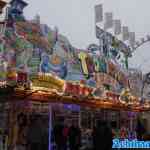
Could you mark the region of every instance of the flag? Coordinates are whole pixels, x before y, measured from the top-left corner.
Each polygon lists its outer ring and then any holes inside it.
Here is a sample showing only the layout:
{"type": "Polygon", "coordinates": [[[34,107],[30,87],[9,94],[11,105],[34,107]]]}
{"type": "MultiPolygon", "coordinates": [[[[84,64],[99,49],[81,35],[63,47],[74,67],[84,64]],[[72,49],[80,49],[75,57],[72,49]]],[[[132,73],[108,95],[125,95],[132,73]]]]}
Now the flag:
{"type": "Polygon", "coordinates": [[[95,7],[95,23],[102,22],[103,20],[103,5],[101,4],[97,5],[95,7]]]}
{"type": "Polygon", "coordinates": [[[121,21],[119,20],[114,20],[113,23],[114,29],[114,33],[115,35],[119,35],[121,32],[121,21]]]}
{"type": "Polygon", "coordinates": [[[106,30],[113,27],[113,14],[111,12],[107,12],[106,14],[105,12],[105,16],[104,29],[106,30]]]}
{"type": "Polygon", "coordinates": [[[140,46],[140,42],[138,41],[134,42],[136,43],[136,47],[139,47],[140,46]]]}
{"type": "Polygon", "coordinates": [[[5,22],[0,22],[0,34],[2,35],[4,30],[5,24],[5,22]]]}
{"type": "Polygon", "coordinates": [[[7,7],[6,9],[5,16],[5,20],[8,20],[9,9],[11,8],[7,7]]]}
{"type": "Polygon", "coordinates": [[[135,32],[129,32],[129,42],[131,47],[133,48],[135,44],[135,32]]]}
{"type": "Polygon", "coordinates": [[[146,39],[142,38],[140,39],[143,44],[145,41],[145,40],[146,39]]]}
{"type": "Polygon", "coordinates": [[[127,26],[123,26],[122,29],[123,42],[124,41],[130,40],[129,39],[129,31],[127,26]]]}
{"type": "Polygon", "coordinates": [[[103,30],[97,26],[96,27],[96,36],[98,39],[102,37],[101,36],[104,32],[104,30],[103,30]]]}
{"type": "Polygon", "coordinates": [[[58,40],[58,27],[56,27],[54,28],[55,36],[55,45],[58,40]]]}
{"type": "Polygon", "coordinates": [[[150,35],[148,35],[146,36],[148,41],[150,41],[150,35]]]}
{"type": "Polygon", "coordinates": [[[128,56],[125,55],[125,66],[127,70],[129,65],[128,62],[128,56]]]}

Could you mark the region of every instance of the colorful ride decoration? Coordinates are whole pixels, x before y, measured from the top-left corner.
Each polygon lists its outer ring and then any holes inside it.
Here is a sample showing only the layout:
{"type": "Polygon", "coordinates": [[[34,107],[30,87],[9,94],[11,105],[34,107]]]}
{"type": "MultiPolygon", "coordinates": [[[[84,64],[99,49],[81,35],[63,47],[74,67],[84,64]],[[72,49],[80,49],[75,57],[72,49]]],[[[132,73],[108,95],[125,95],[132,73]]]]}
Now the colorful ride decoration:
{"type": "MultiPolygon", "coordinates": [[[[2,61],[6,61],[9,66],[14,68],[14,70],[19,70],[17,69],[24,65],[28,68],[28,75],[37,74],[40,72],[47,73],[51,73],[63,79],[75,81],[83,80],[81,79],[87,80],[87,85],[93,85],[96,87],[97,78],[103,80],[101,76],[99,77],[96,75],[99,74],[105,74],[105,80],[103,84],[109,83],[110,86],[110,90],[117,90],[121,87],[127,86],[126,81],[127,77],[121,70],[117,65],[111,65],[110,61],[101,56],[92,55],[85,51],[76,49],[71,47],[69,43],[60,37],[56,43],[54,47],[41,41],[35,41],[28,39],[28,35],[35,37],[39,40],[40,39],[46,39],[48,44],[49,37],[42,35],[43,30],[40,25],[38,25],[29,21],[21,22],[23,21],[15,21],[15,32],[9,29],[11,28],[6,28],[5,38],[3,39],[5,44],[3,50],[1,54],[4,60],[2,61]],[[112,67],[117,69],[115,70],[119,73],[117,77],[114,75],[112,67]]],[[[47,32],[48,36],[52,32],[50,29],[47,32]]],[[[44,27],[47,28],[49,27],[44,27]]]]}
{"type": "Polygon", "coordinates": [[[131,94],[130,89],[124,89],[121,93],[120,97],[120,101],[124,103],[126,103],[130,105],[138,105],[140,102],[139,98],[132,95],[132,92],[131,94]]]}
{"type": "Polygon", "coordinates": [[[39,73],[39,74],[31,76],[30,78],[32,83],[32,87],[36,87],[36,89],[42,89],[40,90],[44,89],[42,90],[46,89],[48,90],[55,89],[60,92],[63,92],[65,82],[62,80],[58,78],[51,74],[47,74],[39,73]]]}
{"type": "Polygon", "coordinates": [[[126,128],[124,127],[123,126],[120,130],[120,138],[123,139],[127,139],[128,137],[128,132],[126,128]]]}
{"type": "Polygon", "coordinates": [[[15,19],[20,20],[24,20],[23,11],[24,8],[28,5],[25,1],[21,0],[11,0],[10,3],[11,7],[9,7],[8,16],[8,18],[12,20],[17,20],[15,19]]]}
{"type": "Polygon", "coordinates": [[[105,97],[109,100],[111,100],[115,103],[119,103],[120,94],[119,96],[119,94],[108,91],[106,91],[105,94],[104,98],[105,97]]]}
{"type": "MultiPolygon", "coordinates": [[[[77,82],[81,80],[87,80],[84,86],[91,86],[95,88],[99,88],[99,84],[105,85],[103,84],[109,84],[111,90],[118,91],[120,87],[126,87],[127,85],[126,83],[127,77],[116,64],[114,64],[107,58],[102,55],[98,56],[94,54],[92,49],[86,50],[80,50],[73,47],[66,38],[58,33],[58,29],[52,30],[46,25],[40,23],[39,17],[35,17],[39,19],[35,20],[27,21],[23,15],[23,10],[28,4],[22,0],[12,0],[10,4],[10,8],[8,13],[8,17],[7,24],[4,37],[1,37],[2,43],[2,50],[0,54],[2,56],[0,60],[4,62],[9,66],[5,70],[8,79],[13,76],[12,82],[13,81],[20,85],[26,81],[29,82],[30,76],[36,75],[40,72],[45,73],[49,73],[62,79],[69,81],[73,81],[77,82]],[[22,66],[26,66],[27,70],[27,77],[19,71],[22,66]],[[119,73],[117,77],[113,74],[112,68],[119,73]],[[101,76],[96,74],[105,74],[104,82],[101,76]],[[18,73],[18,81],[15,76],[14,73],[18,73]],[[12,22],[12,26],[10,26],[10,22],[12,22]],[[101,83],[97,81],[101,81],[101,83]]],[[[0,67],[0,74],[4,77],[4,72],[0,67]]],[[[13,82],[13,86],[15,85],[13,82]]]]}

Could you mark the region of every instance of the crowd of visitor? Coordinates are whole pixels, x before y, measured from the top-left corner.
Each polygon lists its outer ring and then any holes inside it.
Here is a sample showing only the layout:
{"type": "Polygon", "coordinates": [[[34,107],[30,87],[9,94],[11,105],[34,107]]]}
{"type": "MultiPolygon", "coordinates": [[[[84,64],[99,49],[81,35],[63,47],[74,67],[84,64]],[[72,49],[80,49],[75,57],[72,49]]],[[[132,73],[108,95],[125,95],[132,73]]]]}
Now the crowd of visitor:
{"type": "Polygon", "coordinates": [[[58,124],[55,125],[53,132],[54,141],[56,145],[55,148],[57,150],[77,150],[81,149],[84,150],[101,150],[99,149],[107,150],[111,150],[112,146],[112,134],[111,129],[107,124],[107,122],[103,121],[98,121],[96,126],[93,127],[93,130],[92,130],[88,132],[88,130],[84,130],[80,129],[77,122],[73,121],[71,125],[69,126],[68,124],[68,126],[62,122],[58,124]],[[87,134],[87,139],[86,137],[87,134]],[[84,138],[82,137],[85,136],[84,138]]]}
{"type": "Polygon", "coordinates": [[[47,124],[43,118],[42,119],[40,115],[38,116],[31,116],[29,120],[26,115],[22,113],[18,115],[16,122],[14,122],[14,127],[12,131],[9,133],[11,133],[10,136],[9,134],[10,138],[12,133],[13,136],[13,138],[9,139],[8,142],[8,149],[6,150],[48,150],[48,129],[47,124]]]}
{"type": "MultiPolygon", "coordinates": [[[[51,150],[105,150],[110,150],[112,149],[113,141],[112,143],[114,136],[113,129],[108,122],[102,120],[98,120],[92,129],[80,128],[78,124],[78,121],[73,120],[69,120],[69,122],[63,119],[56,121],[52,128],[51,135],[51,150]]],[[[40,116],[30,116],[30,120],[28,120],[26,115],[22,113],[18,115],[17,120],[14,126],[13,133],[14,135],[12,141],[7,140],[9,141],[9,145],[8,149],[3,148],[3,149],[8,150],[48,150],[49,144],[49,135],[48,120],[43,118],[40,116]]],[[[142,123],[138,119],[136,129],[137,135],[137,139],[140,140],[147,140],[150,138],[145,136],[143,136],[146,132],[146,131],[142,123]]],[[[0,141],[1,141],[0,147],[3,147],[4,143],[1,139],[0,141]]]]}
{"type": "MultiPolygon", "coordinates": [[[[99,150],[103,147],[103,150],[110,150],[112,146],[112,134],[111,129],[107,124],[105,121],[98,121],[96,125],[91,130],[83,129],[80,128],[77,121],[73,120],[69,121],[71,122],[66,122],[63,118],[62,120],[56,121],[53,127],[51,134],[52,135],[51,144],[53,145],[51,149],[54,150],[99,150]]],[[[27,116],[23,114],[19,114],[13,131],[15,135],[12,141],[8,150],[48,150],[49,142],[49,135],[48,122],[41,117],[39,116],[30,117],[30,120],[27,120],[27,116]]]]}

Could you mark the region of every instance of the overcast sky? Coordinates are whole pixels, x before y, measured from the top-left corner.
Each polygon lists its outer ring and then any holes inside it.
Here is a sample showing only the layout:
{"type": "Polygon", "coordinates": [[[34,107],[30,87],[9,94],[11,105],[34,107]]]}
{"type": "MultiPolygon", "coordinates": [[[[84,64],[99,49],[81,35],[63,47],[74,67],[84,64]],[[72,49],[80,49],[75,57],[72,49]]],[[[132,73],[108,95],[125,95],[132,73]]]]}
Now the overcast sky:
{"type": "MultiPolygon", "coordinates": [[[[150,35],[150,8],[149,10],[150,4],[150,0],[94,0],[26,0],[29,4],[25,11],[26,18],[32,19],[36,14],[40,14],[42,22],[47,24],[51,27],[57,26],[59,28],[59,32],[63,34],[68,37],[69,41],[76,47],[85,49],[89,44],[94,42],[96,43],[98,42],[95,37],[94,16],[94,6],[97,4],[103,3],[105,12],[109,11],[113,12],[115,19],[121,19],[123,25],[128,25],[131,31],[136,31],[136,38],[138,39],[145,36],[149,33],[150,35]]],[[[145,71],[150,71],[150,59],[148,62],[148,58],[150,58],[150,43],[149,43],[138,49],[131,61],[134,66],[140,66],[140,64],[143,64],[141,68],[145,71]]]]}

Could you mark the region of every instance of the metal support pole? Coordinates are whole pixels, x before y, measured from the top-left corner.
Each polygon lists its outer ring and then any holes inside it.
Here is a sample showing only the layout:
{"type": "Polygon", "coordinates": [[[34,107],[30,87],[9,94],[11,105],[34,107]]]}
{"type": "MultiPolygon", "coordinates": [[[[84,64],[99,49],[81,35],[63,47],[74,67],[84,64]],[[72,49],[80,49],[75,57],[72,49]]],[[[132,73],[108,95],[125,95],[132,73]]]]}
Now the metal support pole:
{"type": "Polygon", "coordinates": [[[49,143],[48,147],[49,145],[48,150],[52,150],[51,145],[51,139],[52,125],[52,108],[50,104],[49,105],[49,143]]]}
{"type": "Polygon", "coordinates": [[[144,90],[146,81],[145,78],[142,84],[141,95],[141,102],[143,102],[144,98],[144,90]]]}
{"type": "Polygon", "coordinates": [[[99,52],[102,53],[103,53],[103,38],[101,38],[103,37],[99,38],[99,52]]]}
{"type": "Polygon", "coordinates": [[[82,115],[81,109],[79,112],[78,119],[78,123],[79,127],[81,127],[81,123],[82,115]]]}
{"type": "Polygon", "coordinates": [[[132,133],[133,129],[133,118],[134,117],[130,116],[130,130],[132,133]]]}

